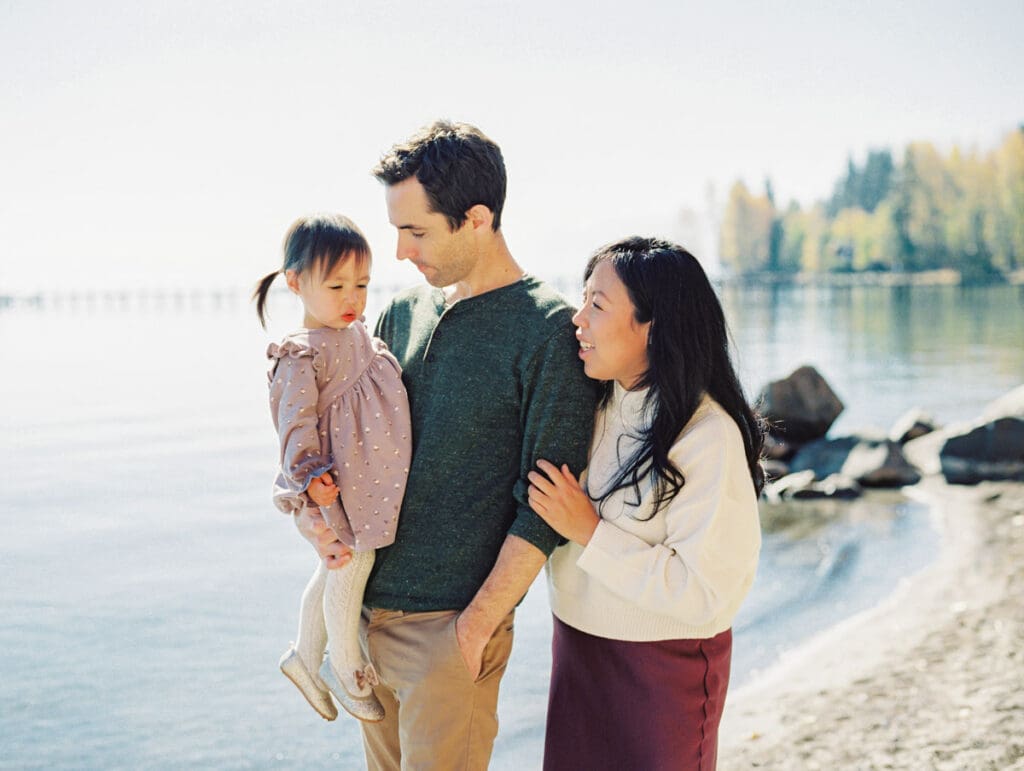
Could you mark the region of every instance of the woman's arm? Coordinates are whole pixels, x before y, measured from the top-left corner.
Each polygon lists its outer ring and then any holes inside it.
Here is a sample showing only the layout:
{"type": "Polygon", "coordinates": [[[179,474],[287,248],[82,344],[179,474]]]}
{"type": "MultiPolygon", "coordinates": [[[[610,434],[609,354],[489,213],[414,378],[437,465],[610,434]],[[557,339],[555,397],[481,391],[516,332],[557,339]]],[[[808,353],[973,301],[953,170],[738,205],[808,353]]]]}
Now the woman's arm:
{"type": "MultiPolygon", "coordinates": [[[[666,535],[662,543],[651,544],[616,525],[616,521],[600,520],[587,540],[576,565],[619,596],[654,613],[672,616],[690,625],[701,626],[715,617],[724,607],[735,602],[755,570],[761,541],[756,498],[750,481],[739,431],[727,416],[709,415],[690,428],[673,448],[669,455],[683,472],[687,483],[659,515],[665,518],[666,535]]],[[[551,511],[552,496],[547,496],[548,512],[536,511],[554,524],[560,516],[578,522],[584,518],[580,510],[558,505],[551,511]]],[[[565,481],[554,483],[567,500],[576,498],[565,481]]]]}

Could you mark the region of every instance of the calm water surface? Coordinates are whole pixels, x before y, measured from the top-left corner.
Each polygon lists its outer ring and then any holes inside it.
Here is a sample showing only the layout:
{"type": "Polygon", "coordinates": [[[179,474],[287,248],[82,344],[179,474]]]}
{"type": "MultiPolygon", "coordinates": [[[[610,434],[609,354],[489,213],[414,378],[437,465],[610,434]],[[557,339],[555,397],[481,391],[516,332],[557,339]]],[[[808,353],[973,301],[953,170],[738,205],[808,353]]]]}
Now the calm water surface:
{"type": "MultiPolygon", "coordinates": [[[[299,595],[313,566],[313,553],[269,502],[276,444],[266,407],[265,344],[289,329],[295,310],[278,300],[273,329],[264,334],[243,301],[218,307],[8,309],[0,312],[0,337],[7,365],[0,386],[0,452],[5,482],[0,488],[0,649],[0,768],[362,768],[358,726],[354,720],[320,721],[275,667],[293,633],[299,595]]],[[[944,422],[972,418],[986,402],[1024,381],[1024,305],[1017,289],[724,289],[722,294],[739,352],[738,365],[750,391],[806,362],[819,367],[848,406],[832,433],[889,424],[910,406],[923,406],[944,422]]],[[[734,683],[742,682],[800,639],[875,602],[932,557],[936,542],[923,509],[903,502],[853,506],[809,540],[767,533],[759,580],[736,625],[734,683]]],[[[527,769],[539,766],[547,682],[549,618],[542,585],[537,584],[518,612],[516,648],[502,690],[501,726],[493,767],[527,769]]]]}

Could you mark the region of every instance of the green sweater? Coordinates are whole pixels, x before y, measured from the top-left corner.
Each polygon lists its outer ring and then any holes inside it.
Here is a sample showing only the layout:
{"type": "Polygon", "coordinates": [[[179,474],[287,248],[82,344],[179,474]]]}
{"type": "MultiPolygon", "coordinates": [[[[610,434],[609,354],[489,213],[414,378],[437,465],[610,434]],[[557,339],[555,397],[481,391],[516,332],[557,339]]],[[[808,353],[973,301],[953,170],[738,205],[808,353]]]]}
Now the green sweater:
{"type": "Polygon", "coordinates": [[[490,572],[507,535],[514,533],[549,555],[560,539],[527,505],[528,473],[541,457],[557,464],[567,463],[576,475],[585,467],[597,395],[595,385],[584,374],[571,320],[573,310],[557,292],[530,275],[518,282],[460,301],[446,310],[442,290],[422,287],[402,292],[383,310],[375,331],[400,361],[410,401],[413,433],[413,458],[394,545],[379,549],[363,602],[370,607],[408,611],[457,610],[466,607],[490,572]]]}

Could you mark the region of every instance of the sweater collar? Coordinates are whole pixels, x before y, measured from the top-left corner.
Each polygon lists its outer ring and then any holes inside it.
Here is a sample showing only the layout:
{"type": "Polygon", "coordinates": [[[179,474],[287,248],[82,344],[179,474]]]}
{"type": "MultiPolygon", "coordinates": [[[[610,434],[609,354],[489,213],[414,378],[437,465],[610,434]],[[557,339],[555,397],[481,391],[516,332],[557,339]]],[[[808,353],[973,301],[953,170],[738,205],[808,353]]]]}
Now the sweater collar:
{"type": "Polygon", "coordinates": [[[652,410],[645,411],[645,402],[649,389],[645,388],[627,391],[616,381],[612,381],[613,390],[609,407],[609,411],[616,415],[626,425],[640,425],[646,428],[650,422],[652,410]]]}

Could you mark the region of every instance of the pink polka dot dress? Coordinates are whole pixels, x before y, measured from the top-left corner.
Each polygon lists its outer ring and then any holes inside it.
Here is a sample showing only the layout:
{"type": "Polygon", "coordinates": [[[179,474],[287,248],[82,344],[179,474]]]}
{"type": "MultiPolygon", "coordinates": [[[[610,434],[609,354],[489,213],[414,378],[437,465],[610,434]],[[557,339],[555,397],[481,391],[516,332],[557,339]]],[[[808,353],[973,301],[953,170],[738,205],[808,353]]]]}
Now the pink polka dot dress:
{"type": "Polygon", "coordinates": [[[302,329],[285,337],[282,342],[268,347],[271,414],[280,438],[280,472],[274,484],[274,505],[287,514],[315,504],[304,494],[310,480],[329,470],[339,488],[340,499],[320,511],[341,542],[357,551],[368,551],[393,543],[410,464],[412,443],[408,401],[398,362],[380,339],[372,338],[359,320],[344,329],[302,329]]]}

